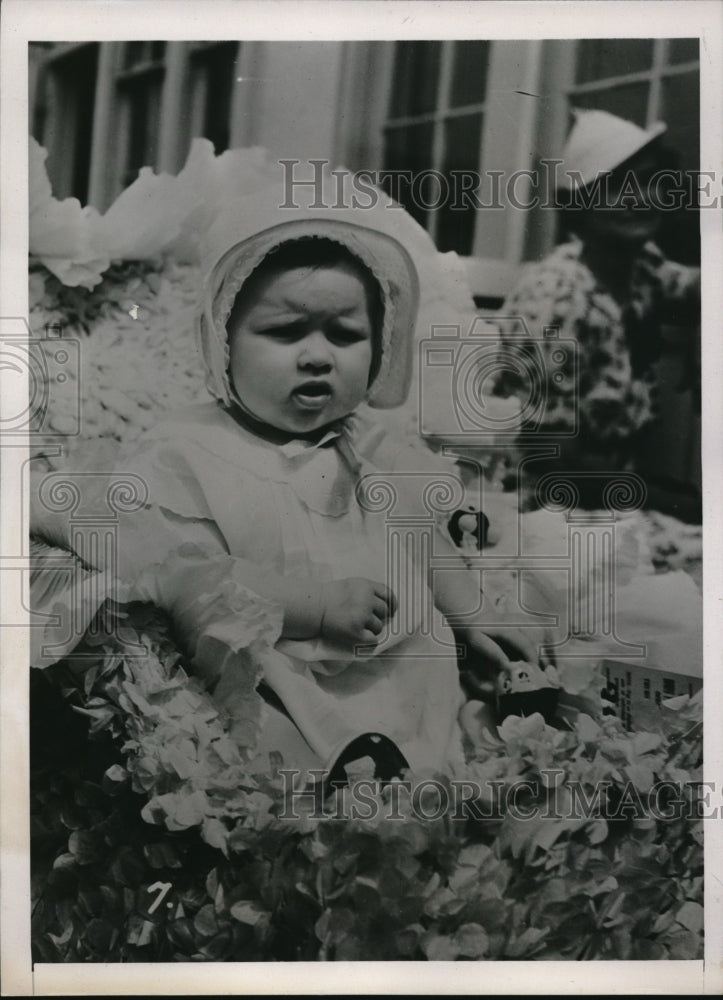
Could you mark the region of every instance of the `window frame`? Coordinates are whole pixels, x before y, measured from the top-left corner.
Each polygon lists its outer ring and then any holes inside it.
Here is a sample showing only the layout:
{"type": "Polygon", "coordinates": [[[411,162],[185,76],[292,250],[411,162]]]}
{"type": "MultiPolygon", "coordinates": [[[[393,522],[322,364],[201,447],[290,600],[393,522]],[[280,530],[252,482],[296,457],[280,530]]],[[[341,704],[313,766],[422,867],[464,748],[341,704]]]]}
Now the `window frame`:
{"type": "Polygon", "coordinates": [[[574,82],[574,59],[572,68],[573,76],[567,89],[568,106],[574,103],[574,95],[599,92],[630,84],[649,82],[645,127],[649,127],[661,118],[664,78],[700,70],[700,59],[674,63],[668,61],[671,38],[652,38],[653,46],[651,64],[649,68],[622,74],[616,74],[578,84],[574,82]]]}
{"type": "MultiPolygon", "coordinates": [[[[493,170],[506,168],[513,162],[530,171],[534,167],[533,155],[538,142],[540,116],[531,97],[541,85],[546,42],[542,40],[518,39],[479,39],[491,41],[485,101],[464,106],[464,114],[471,108],[484,107],[480,141],[481,159],[478,168],[483,179],[493,170]],[[516,102],[513,109],[518,128],[509,129],[510,93],[516,102]]],[[[346,72],[342,83],[339,106],[339,121],[356,123],[354,132],[347,127],[340,129],[337,146],[337,160],[348,164],[354,169],[382,169],[385,125],[404,120],[388,116],[389,91],[392,85],[395,41],[369,43],[357,50],[348,42],[344,60],[346,72]]],[[[513,211],[503,191],[500,209],[477,212],[471,255],[461,257],[473,295],[482,300],[501,301],[512,286],[528,242],[527,219],[524,212],[513,211]]],[[[546,250],[552,243],[551,235],[544,243],[546,250]]]]}
{"type": "MultiPolygon", "coordinates": [[[[488,107],[489,84],[492,40],[478,39],[487,42],[490,47],[488,54],[484,97],[482,101],[456,106],[451,104],[454,69],[455,46],[461,39],[434,39],[441,43],[440,61],[434,108],[430,111],[398,116],[387,115],[384,120],[382,136],[383,149],[389,132],[419,125],[432,125],[431,161],[428,169],[443,174],[446,150],[445,131],[447,122],[453,119],[475,115],[481,115],[480,139],[477,154],[478,169],[481,169],[484,146],[485,119],[488,107]]],[[[429,226],[427,230],[433,240],[437,241],[441,216],[439,208],[433,208],[428,211],[429,226]]],[[[396,46],[405,42],[394,42],[394,51],[392,55],[392,67],[396,54],[396,46]]]]}

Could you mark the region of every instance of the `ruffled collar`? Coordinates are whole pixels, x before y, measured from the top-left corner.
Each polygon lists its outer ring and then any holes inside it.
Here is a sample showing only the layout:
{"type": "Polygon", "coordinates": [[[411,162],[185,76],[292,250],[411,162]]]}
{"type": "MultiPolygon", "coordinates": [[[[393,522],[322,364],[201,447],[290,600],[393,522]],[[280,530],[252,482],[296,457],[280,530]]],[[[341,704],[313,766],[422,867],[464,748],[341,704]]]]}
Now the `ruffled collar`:
{"type": "Polygon", "coordinates": [[[334,445],[352,470],[357,474],[361,468],[362,460],[352,442],[359,419],[353,413],[345,416],[308,435],[293,435],[259,419],[235,399],[229,405],[221,407],[240,426],[255,437],[276,447],[286,458],[291,459],[307,454],[311,451],[334,445]]]}

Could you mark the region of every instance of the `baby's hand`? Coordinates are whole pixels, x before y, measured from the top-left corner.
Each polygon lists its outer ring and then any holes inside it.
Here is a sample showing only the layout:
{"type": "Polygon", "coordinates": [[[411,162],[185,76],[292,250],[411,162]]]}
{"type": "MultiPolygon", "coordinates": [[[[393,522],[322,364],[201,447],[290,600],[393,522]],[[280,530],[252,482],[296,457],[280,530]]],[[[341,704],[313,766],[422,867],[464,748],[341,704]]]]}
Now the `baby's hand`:
{"type": "Polygon", "coordinates": [[[321,635],[343,645],[376,644],[386,621],[396,612],[397,604],[396,597],[386,585],[363,578],[349,578],[341,580],[335,580],[323,585],[322,594],[324,609],[321,626],[321,635]]]}
{"type": "Polygon", "coordinates": [[[483,628],[475,627],[463,630],[463,638],[470,644],[472,655],[470,666],[477,679],[488,692],[492,693],[497,675],[508,667],[511,659],[517,660],[522,659],[532,664],[547,665],[547,657],[539,651],[523,629],[497,624],[491,624],[483,628]]]}

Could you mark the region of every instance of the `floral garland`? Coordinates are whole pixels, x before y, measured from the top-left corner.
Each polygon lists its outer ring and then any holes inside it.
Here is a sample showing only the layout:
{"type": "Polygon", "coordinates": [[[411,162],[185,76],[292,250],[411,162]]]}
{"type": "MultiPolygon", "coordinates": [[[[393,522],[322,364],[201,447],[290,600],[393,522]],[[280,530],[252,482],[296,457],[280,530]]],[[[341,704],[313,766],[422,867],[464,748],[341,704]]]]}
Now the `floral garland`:
{"type": "MultiPolygon", "coordinates": [[[[700,701],[682,698],[663,709],[658,733],[626,733],[617,720],[580,717],[573,730],[548,728],[540,716],[507,719],[458,775],[411,775],[419,796],[400,794],[390,815],[390,790],[357,796],[354,784],[318,813],[308,802],[293,810],[278,758],[251,775],[210,698],[186,675],[163,616],[146,605],[115,610],[94,645],[88,640],[64,663],[44,671],[88,719],[95,743],[111,736],[117,757],[94,784],[72,778],[75,808],[61,789],[52,866],[36,884],[35,950],[47,960],[288,959],[695,958],[702,950],[702,824],[692,806],[701,757],[700,701]],[[451,789],[455,778],[497,791],[499,807],[482,816],[439,805],[440,789],[451,789]],[[639,815],[638,806],[661,780],[680,787],[684,809],[670,819],[639,815]],[[590,800],[601,787],[614,816],[543,816],[552,798],[564,806],[578,788],[590,800]],[[536,819],[523,816],[504,796],[523,779],[526,783],[525,810],[542,809],[536,819]],[[169,908],[153,909],[158,892],[168,886],[169,908]],[[363,800],[367,811],[351,810],[363,800]]],[[[40,780],[34,788],[40,817],[50,815],[47,789],[40,780]]],[[[491,804],[483,796],[475,802],[483,810],[491,804]]],[[[58,782],[57,756],[49,769],[58,782]]]]}

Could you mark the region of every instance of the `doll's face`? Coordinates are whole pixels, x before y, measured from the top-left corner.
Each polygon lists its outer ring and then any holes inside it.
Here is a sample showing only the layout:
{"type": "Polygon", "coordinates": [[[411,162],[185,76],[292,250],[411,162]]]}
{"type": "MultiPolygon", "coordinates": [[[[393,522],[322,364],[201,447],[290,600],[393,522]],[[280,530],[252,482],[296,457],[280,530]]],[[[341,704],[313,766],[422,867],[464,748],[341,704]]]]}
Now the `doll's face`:
{"type": "Polygon", "coordinates": [[[239,399],[253,415],[272,426],[291,433],[309,433],[352,412],[364,399],[369,383],[373,344],[373,279],[352,262],[343,260],[326,266],[298,266],[287,269],[267,269],[238,300],[227,325],[230,342],[230,374],[239,399]]]}

